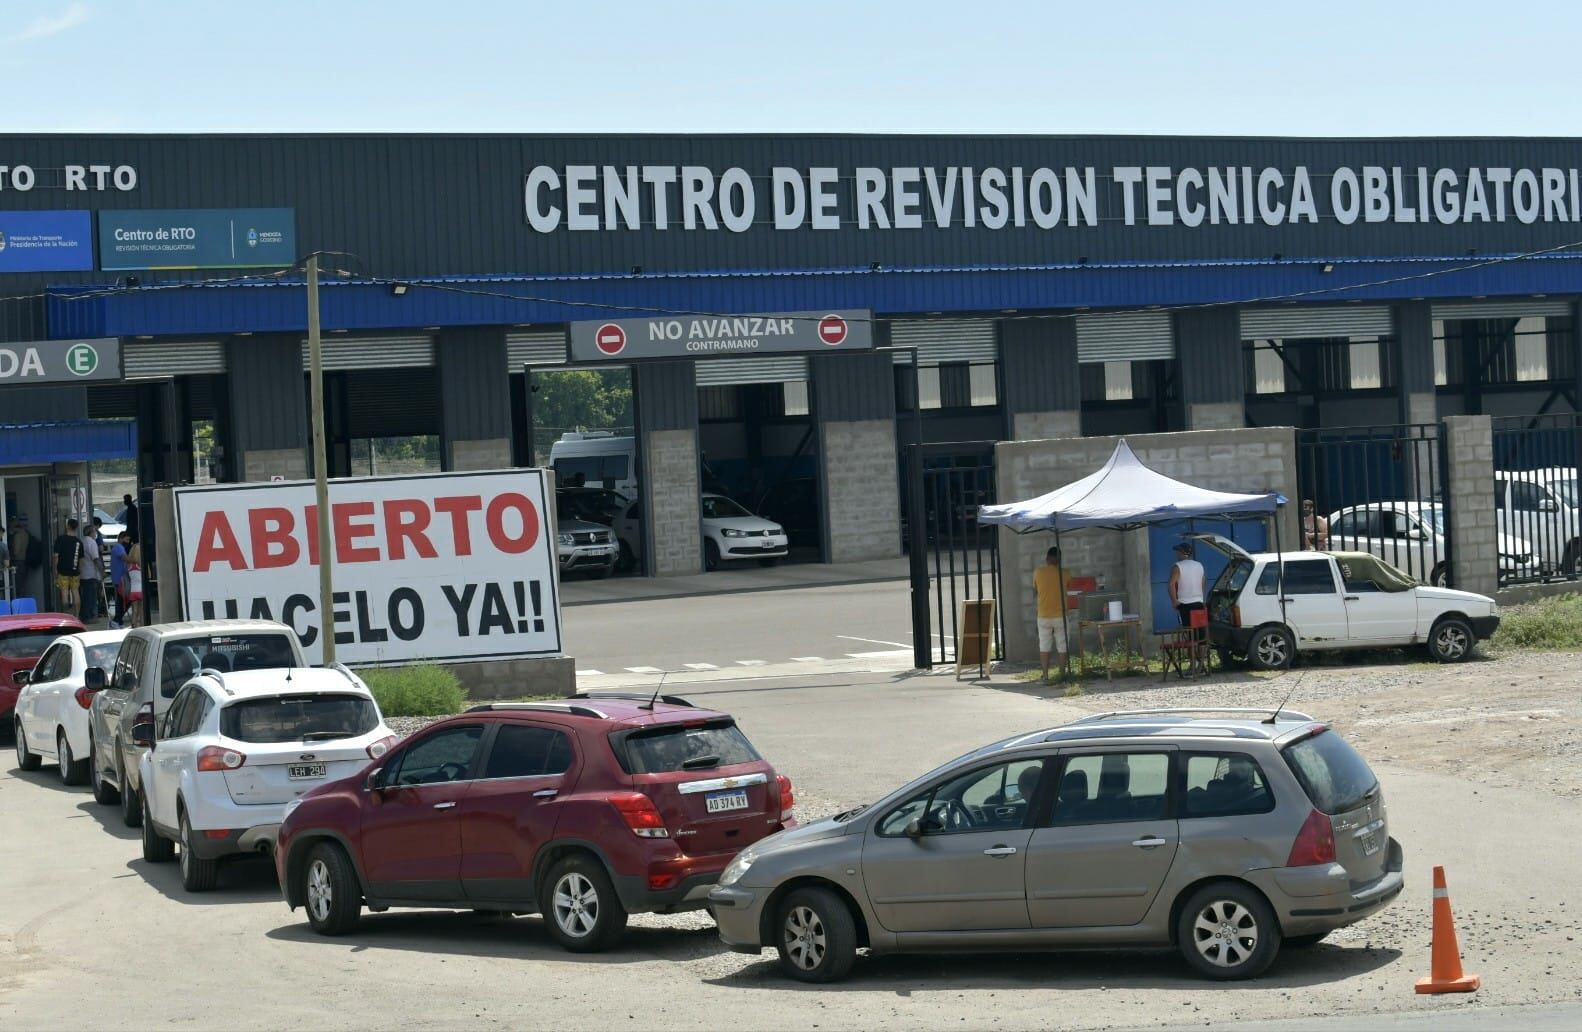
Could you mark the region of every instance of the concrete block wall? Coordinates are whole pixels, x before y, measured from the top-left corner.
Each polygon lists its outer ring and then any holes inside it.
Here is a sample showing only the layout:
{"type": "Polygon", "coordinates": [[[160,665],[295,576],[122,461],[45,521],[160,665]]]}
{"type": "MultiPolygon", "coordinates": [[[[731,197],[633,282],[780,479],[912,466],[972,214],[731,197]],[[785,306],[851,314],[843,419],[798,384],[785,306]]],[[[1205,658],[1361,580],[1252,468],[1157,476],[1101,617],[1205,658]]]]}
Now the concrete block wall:
{"type": "Polygon", "coordinates": [[[310,476],[307,451],[300,448],[256,449],[244,452],[242,456],[241,480],[249,482],[269,481],[278,476],[288,480],[303,480],[310,476]]]}
{"type": "Polygon", "coordinates": [[[512,468],[510,438],[491,438],[479,440],[458,440],[450,442],[451,456],[450,471],[496,470],[512,468]]]}
{"type": "MultiPolygon", "coordinates": [[[[1164,474],[1209,489],[1252,493],[1278,491],[1292,499],[1296,497],[1295,432],[1292,428],[1247,428],[1128,436],[1126,440],[1143,463],[1164,474]]],[[[1026,499],[1047,493],[1097,471],[1113,453],[1118,437],[1080,437],[1056,440],[1003,442],[996,446],[997,497],[1005,501],[1026,499]]],[[[1146,531],[1120,532],[1094,529],[1062,534],[1060,543],[1066,570],[1074,575],[1102,575],[1108,588],[1124,587],[1128,594],[1128,606],[1142,616],[1145,645],[1150,644],[1152,632],[1146,531]]],[[[1000,537],[1002,580],[1000,601],[1005,623],[1005,654],[1011,661],[1030,662],[1037,660],[1033,572],[1054,540],[1052,532],[1018,535],[1002,529],[1000,537]]],[[[1294,502],[1283,509],[1280,532],[1285,542],[1296,542],[1297,516],[1294,502]]]]}
{"type": "Polygon", "coordinates": [[[900,553],[899,487],[896,472],[896,433],[893,419],[822,423],[822,444],[829,539],[828,563],[838,563],[897,557],[900,553]]]}
{"type": "Polygon", "coordinates": [[[1186,426],[1191,430],[1234,429],[1244,427],[1246,418],[1244,402],[1191,403],[1185,406],[1186,426]]]}
{"type": "Polygon", "coordinates": [[[1442,422],[1448,472],[1446,486],[1451,527],[1449,543],[1454,584],[1459,589],[1493,596],[1498,588],[1498,526],[1492,488],[1494,477],[1492,422],[1489,416],[1449,416],[1442,422]]]}
{"type": "Polygon", "coordinates": [[[1081,436],[1081,411],[1070,410],[1062,411],[1018,412],[1012,416],[1012,438],[1019,441],[1055,439],[1081,436]]]}
{"type": "Polygon", "coordinates": [[[643,439],[643,457],[648,469],[648,537],[653,551],[649,571],[656,576],[672,576],[702,573],[702,558],[699,459],[697,433],[693,430],[658,430],[648,432],[643,439]]]}

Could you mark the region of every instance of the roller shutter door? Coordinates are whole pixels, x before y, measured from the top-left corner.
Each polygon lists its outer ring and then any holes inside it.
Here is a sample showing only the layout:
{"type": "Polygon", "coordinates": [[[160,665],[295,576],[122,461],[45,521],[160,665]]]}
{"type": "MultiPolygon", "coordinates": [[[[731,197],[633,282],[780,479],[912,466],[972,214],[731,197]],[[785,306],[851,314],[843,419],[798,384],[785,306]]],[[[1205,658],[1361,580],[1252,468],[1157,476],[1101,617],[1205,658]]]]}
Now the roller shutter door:
{"type": "Polygon", "coordinates": [[[1528,299],[1523,300],[1438,303],[1432,304],[1432,319],[1439,320],[1515,319],[1531,317],[1565,317],[1571,315],[1569,302],[1546,299],[1528,299]]]}
{"type": "Polygon", "coordinates": [[[347,432],[352,439],[412,436],[440,433],[442,424],[437,372],[414,369],[378,369],[362,371],[346,380],[347,432]]]}
{"type": "Polygon", "coordinates": [[[1386,306],[1336,305],[1319,307],[1298,307],[1244,310],[1240,313],[1241,339],[1246,340],[1364,336],[1390,336],[1394,331],[1391,310],[1386,306]]]}
{"type": "MultiPolygon", "coordinates": [[[[919,365],[924,366],[964,363],[994,363],[998,356],[996,325],[993,319],[898,319],[890,321],[890,347],[895,348],[917,348],[919,365]]],[[[895,364],[902,365],[910,363],[910,353],[899,352],[894,355],[895,364]]]]}
{"type": "Polygon", "coordinates": [[[696,386],[719,386],[743,384],[806,381],[808,377],[808,361],[806,356],[783,356],[698,360],[695,366],[696,386]]]}
{"type": "Polygon", "coordinates": [[[223,373],[225,369],[224,349],[221,341],[156,341],[127,341],[123,353],[123,367],[126,379],[142,379],[189,375],[201,375],[223,373]]]}
{"type": "Polygon", "coordinates": [[[508,372],[521,373],[525,367],[563,364],[567,362],[567,332],[563,329],[548,330],[521,330],[508,332],[506,339],[508,372]]]}
{"type": "Polygon", "coordinates": [[[1168,313],[1145,311],[1080,315],[1076,317],[1076,332],[1079,363],[1156,360],[1173,358],[1175,353],[1171,320],[1168,313]]]}
{"type": "MultiPolygon", "coordinates": [[[[329,371],[364,369],[427,367],[435,364],[433,336],[427,334],[368,337],[355,337],[331,334],[322,338],[323,368],[329,371]]],[[[309,345],[305,338],[302,342],[302,360],[304,369],[309,368],[309,345]]]]}

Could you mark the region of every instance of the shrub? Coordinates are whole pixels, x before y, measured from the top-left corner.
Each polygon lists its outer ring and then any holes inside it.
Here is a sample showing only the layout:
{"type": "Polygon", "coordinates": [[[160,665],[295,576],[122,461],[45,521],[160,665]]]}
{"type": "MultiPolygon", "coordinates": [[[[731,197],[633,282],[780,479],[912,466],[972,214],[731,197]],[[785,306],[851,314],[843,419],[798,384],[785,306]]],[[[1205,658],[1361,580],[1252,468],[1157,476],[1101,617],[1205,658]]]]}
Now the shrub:
{"type": "Polygon", "coordinates": [[[1500,626],[1489,643],[1496,647],[1547,650],[1582,650],[1582,595],[1572,594],[1541,599],[1536,601],[1502,609],[1500,626]]]}
{"type": "Polygon", "coordinates": [[[456,675],[446,668],[433,665],[416,665],[404,667],[374,668],[358,672],[369,687],[385,717],[436,716],[458,713],[465,708],[466,695],[456,675]]]}

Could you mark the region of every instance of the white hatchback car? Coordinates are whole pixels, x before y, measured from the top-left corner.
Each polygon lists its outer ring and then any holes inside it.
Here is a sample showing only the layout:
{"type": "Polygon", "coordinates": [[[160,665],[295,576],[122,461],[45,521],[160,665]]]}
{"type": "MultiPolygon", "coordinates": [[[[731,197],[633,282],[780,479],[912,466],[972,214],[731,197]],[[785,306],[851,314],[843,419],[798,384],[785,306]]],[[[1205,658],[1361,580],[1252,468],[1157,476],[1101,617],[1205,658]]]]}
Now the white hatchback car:
{"type": "Polygon", "coordinates": [[[221,860],[229,856],[270,851],[289,805],[312,787],[354,775],[399,740],[386,725],[366,684],[339,664],[332,668],[273,668],[231,673],[206,671],[186,681],[155,728],[152,718],[133,725],[134,741],[147,746],[140,759],[143,856],[150,862],[170,861],[178,843],[183,885],[190,892],[213,888],[221,860]]]}
{"type": "Polygon", "coordinates": [[[1423,645],[1441,663],[1467,660],[1476,642],[1493,634],[1499,623],[1494,599],[1470,592],[1424,585],[1375,556],[1361,553],[1300,552],[1249,554],[1233,542],[1216,535],[1192,534],[1231,559],[1209,593],[1210,638],[1223,657],[1244,658],[1255,668],[1269,670],[1289,667],[1300,652],[1423,645]]]}
{"type": "Polygon", "coordinates": [[[107,676],[117,657],[126,629],[72,634],[58,638],[39,659],[19,694],[15,709],[16,743],[19,767],[24,770],[36,770],[44,759],[57,761],[63,783],[73,785],[86,783],[90,752],[90,710],[96,688],[86,685],[88,669],[97,669],[107,676]]]}
{"type": "MultiPolygon", "coordinates": [[[[789,554],[789,537],[782,526],[750,512],[726,496],[706,492],[700,498],[700,510],[705,568],[713,572],[724,561],[757,559],[761,565],[771,566],[789,554]]],[[[641,505],[634,500],[613,524],[624,553],[636,558],[642,555],[641,505]]]]}

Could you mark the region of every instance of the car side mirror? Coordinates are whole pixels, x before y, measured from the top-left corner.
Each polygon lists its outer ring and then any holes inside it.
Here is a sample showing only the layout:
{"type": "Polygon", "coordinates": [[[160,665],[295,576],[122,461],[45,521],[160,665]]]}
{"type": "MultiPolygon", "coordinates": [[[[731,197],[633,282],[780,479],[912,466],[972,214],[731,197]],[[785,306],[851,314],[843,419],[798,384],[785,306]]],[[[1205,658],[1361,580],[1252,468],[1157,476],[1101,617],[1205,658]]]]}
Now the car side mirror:
{"type": "Polygon", "coordinates": [[[377,767],[368,773],[365,779],[365,790],[372,792],[378,792],[382,787],[379,782],[380,775],[381,775],[384,767],[377,767]]]}
{"type": "Polygon", "coordinates": [[[84,673],[84,686],[90,692],[95,693],[105,689],[107,680],[104,670],[96,667],[89,667],[84,673]]]}
{"type": "Polygon", "coordinates": [[[20,670],[13,673],[12,678],[14,683],[19,686],[25,686],[30,683],[31,677],[31,672],[27,670],[20,670]]]}
{"type": "Polygon", "coordinates": [[[154,725],[152,721],[139,721],[132,727],[132,738],[134,745],[150,749],[155,747],[154,725]]]}
{"type": "Polygon", "coordinates": [[[915,841],[922,837],[924,830],[921,820],[914,818],[906,826],[904,832],[907,837],[915,841]]]}

